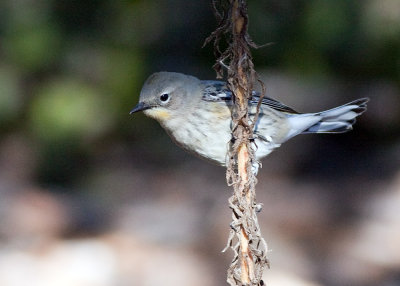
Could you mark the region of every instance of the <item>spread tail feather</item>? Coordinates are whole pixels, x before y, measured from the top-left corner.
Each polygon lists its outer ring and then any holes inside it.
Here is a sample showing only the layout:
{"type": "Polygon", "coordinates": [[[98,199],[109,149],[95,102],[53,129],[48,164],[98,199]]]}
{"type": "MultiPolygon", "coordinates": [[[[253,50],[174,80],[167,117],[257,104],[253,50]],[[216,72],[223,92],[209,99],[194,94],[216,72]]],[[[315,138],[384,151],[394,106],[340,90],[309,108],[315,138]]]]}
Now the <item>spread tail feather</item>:
{"type": "Polygon", "coordinates": [[[325,111],[315,114],[322,117],[320,121],[310,127],[301,133],[341,133],[349,131],[352,129],[352,125],[356,122],[356,117],[360,115],[368,109],[366,103],[370,100],[367,98],[362,98],[341,106],[325,111]]]}
{"type": "Polygon", "coordinates": [[[356,121],[356,117],[366,111],[367,107],[368,98],[362,98],[323,112],[306,114],[299,114],[290,116],[289,121],[292,129],[286,138],[286,140],[298,134],[313,133],[343,133],[352,130],[352,126],[356,121]]]}

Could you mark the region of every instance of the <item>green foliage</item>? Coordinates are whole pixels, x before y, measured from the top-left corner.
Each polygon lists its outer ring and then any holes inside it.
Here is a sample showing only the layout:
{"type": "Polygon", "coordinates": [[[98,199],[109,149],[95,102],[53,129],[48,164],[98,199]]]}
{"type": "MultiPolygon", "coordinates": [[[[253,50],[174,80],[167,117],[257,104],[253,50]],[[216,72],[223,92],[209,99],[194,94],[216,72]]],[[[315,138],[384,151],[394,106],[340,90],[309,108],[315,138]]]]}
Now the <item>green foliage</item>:
{"type": "Polygon", "coordinates": [[[19,79],[17,73],[11,68],[2,66],[4,67],[0,67],[0,126],[10,122],[11,121],[16,118],[22,106],[22,102],[19,79]]]}
{"type": "Polygon", "coordinates": [[[47,67],[56,61],[59,55],[60,43],[60,36],[57,30],[48,24],[36,27],[27,27],[24,29],[13,31],[7,36],[4,42],[4,49],[10,60],[22,69],[26,70],[28,72],[46,68],[47,67]]]}
{"type": "Polygon", "coordinates": [[[45,141],[49,141],[58,142],[66,140],[85,140],[93,138],[100,135],[110,128],[111,116],[103,97],[94,89],[89,86],[74,80],[64,78],[50,81],[43,87],[39,89],[31,107],[30,121],[35,135],[45,141]]]}
{"type": "Polygon", "coordinates": [[[310,45],[315,47],[319,50],[330,50],[339,47],[344,44],[344,41],[349,40],[348,35],[351,29],[351,22],[353,15],[351,15],[351,9],[349,9],[349,1],[335,1],[317,0],[315,1],[309,1],[305,9],[304,26],[304,34],[310,45]]]}
{"type": "MultiPolygon", "coordinates": [[[[38,139],[38,147],[43,157],[43,164],[50,164],[57,154],[64,154],[60,164],[52,164],[53,168],[41,168],[40,178],[53,178],[65,171],[61,166],[76,166],[75,151],[81,156],[90,156],[96,146],[105,140],[109,142],[133,138],[137,143],[140,138],[159,136],[161,130],[140,115],[133,118],[127,114],[137,101],[143,80],[152,72],[163,70],[191,73],[204,78],[212,78],[214,73],[211,67],[214,61],[211,46],[201,49],[202,42],[216,26],[209,1],[195,1],[173,0],[161,1],[149,0],[113,1],[109,0],[71,1],[21,1],[7,0],[0,3],[0,132],[26,132],[30,138],[38,139]]],[[[369,78],[388,78],[400,84],[400,12],[398,0],[378,0],[360,1],[352,0],[264,1],[249,1],[250,35],[258,44],[275,43],[254,52],[254,61],[257,70],[272,68],[299,73],[313,79],[324,77],[342,78],[347,80],[369,78]]]]}

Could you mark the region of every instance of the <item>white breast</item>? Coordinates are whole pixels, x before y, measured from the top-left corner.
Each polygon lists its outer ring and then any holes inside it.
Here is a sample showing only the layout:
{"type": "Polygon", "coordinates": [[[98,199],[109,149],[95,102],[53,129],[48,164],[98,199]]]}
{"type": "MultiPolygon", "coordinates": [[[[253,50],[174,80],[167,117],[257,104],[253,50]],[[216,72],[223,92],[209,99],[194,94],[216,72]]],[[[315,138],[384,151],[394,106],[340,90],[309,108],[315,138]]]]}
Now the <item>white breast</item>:
{"type": "MultiPolygon", "coordinates": [[[[169,134],[180,146],[189,151],[197,154],[205,158],[218,163],[222,165],[226,165],[227,155],[229,148],[229,143],[231,139],[231,129],[230,111],[227,109],[218,109],[219,114],[216,117],[216,111],[211,110],[199,112],[193,112],[193,114],[186,114],[184,122],[181,118],[170,118],[162,124],[169,134]]],[[[255,142],[254,147],[256,150],[256,156],[258,160],[266,156],[276,148],[280,146],[280,142],[282,127],[281,117],[268,114],[270,116],[260,116],[257,124],[255,128],[255,142]]]]}

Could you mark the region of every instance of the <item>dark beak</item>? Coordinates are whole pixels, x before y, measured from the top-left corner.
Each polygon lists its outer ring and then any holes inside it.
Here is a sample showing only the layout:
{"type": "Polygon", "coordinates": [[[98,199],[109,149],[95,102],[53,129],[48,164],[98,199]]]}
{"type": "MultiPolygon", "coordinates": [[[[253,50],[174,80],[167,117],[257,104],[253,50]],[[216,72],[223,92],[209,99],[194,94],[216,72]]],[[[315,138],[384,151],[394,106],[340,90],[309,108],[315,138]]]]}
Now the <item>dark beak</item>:
{"type": "Polygon", "coordinates": [[[130,115],[131,114],[151,108],[151,106],[146,104],[142,102],[140,102],[130,111],[130,115]]]}

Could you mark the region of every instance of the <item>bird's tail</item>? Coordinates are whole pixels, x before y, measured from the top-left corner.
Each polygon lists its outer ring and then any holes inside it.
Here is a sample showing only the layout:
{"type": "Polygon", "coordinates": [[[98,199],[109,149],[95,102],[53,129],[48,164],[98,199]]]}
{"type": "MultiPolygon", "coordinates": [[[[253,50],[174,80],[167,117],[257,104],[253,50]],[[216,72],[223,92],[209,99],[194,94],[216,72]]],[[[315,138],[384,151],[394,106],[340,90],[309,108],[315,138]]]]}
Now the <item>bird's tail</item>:
{"type": "Polygon", "coordinates": [[[343,133],[352,130],[352,126],[356,121],[356,117],[366,111],[367,107],[368,98],[361,98],[338,107],[326,111],[315,113],[293,115],[288,119],[292,129],[289,133],[286,139],[288,139],[298,134],[311,133],[343,133]]]}

